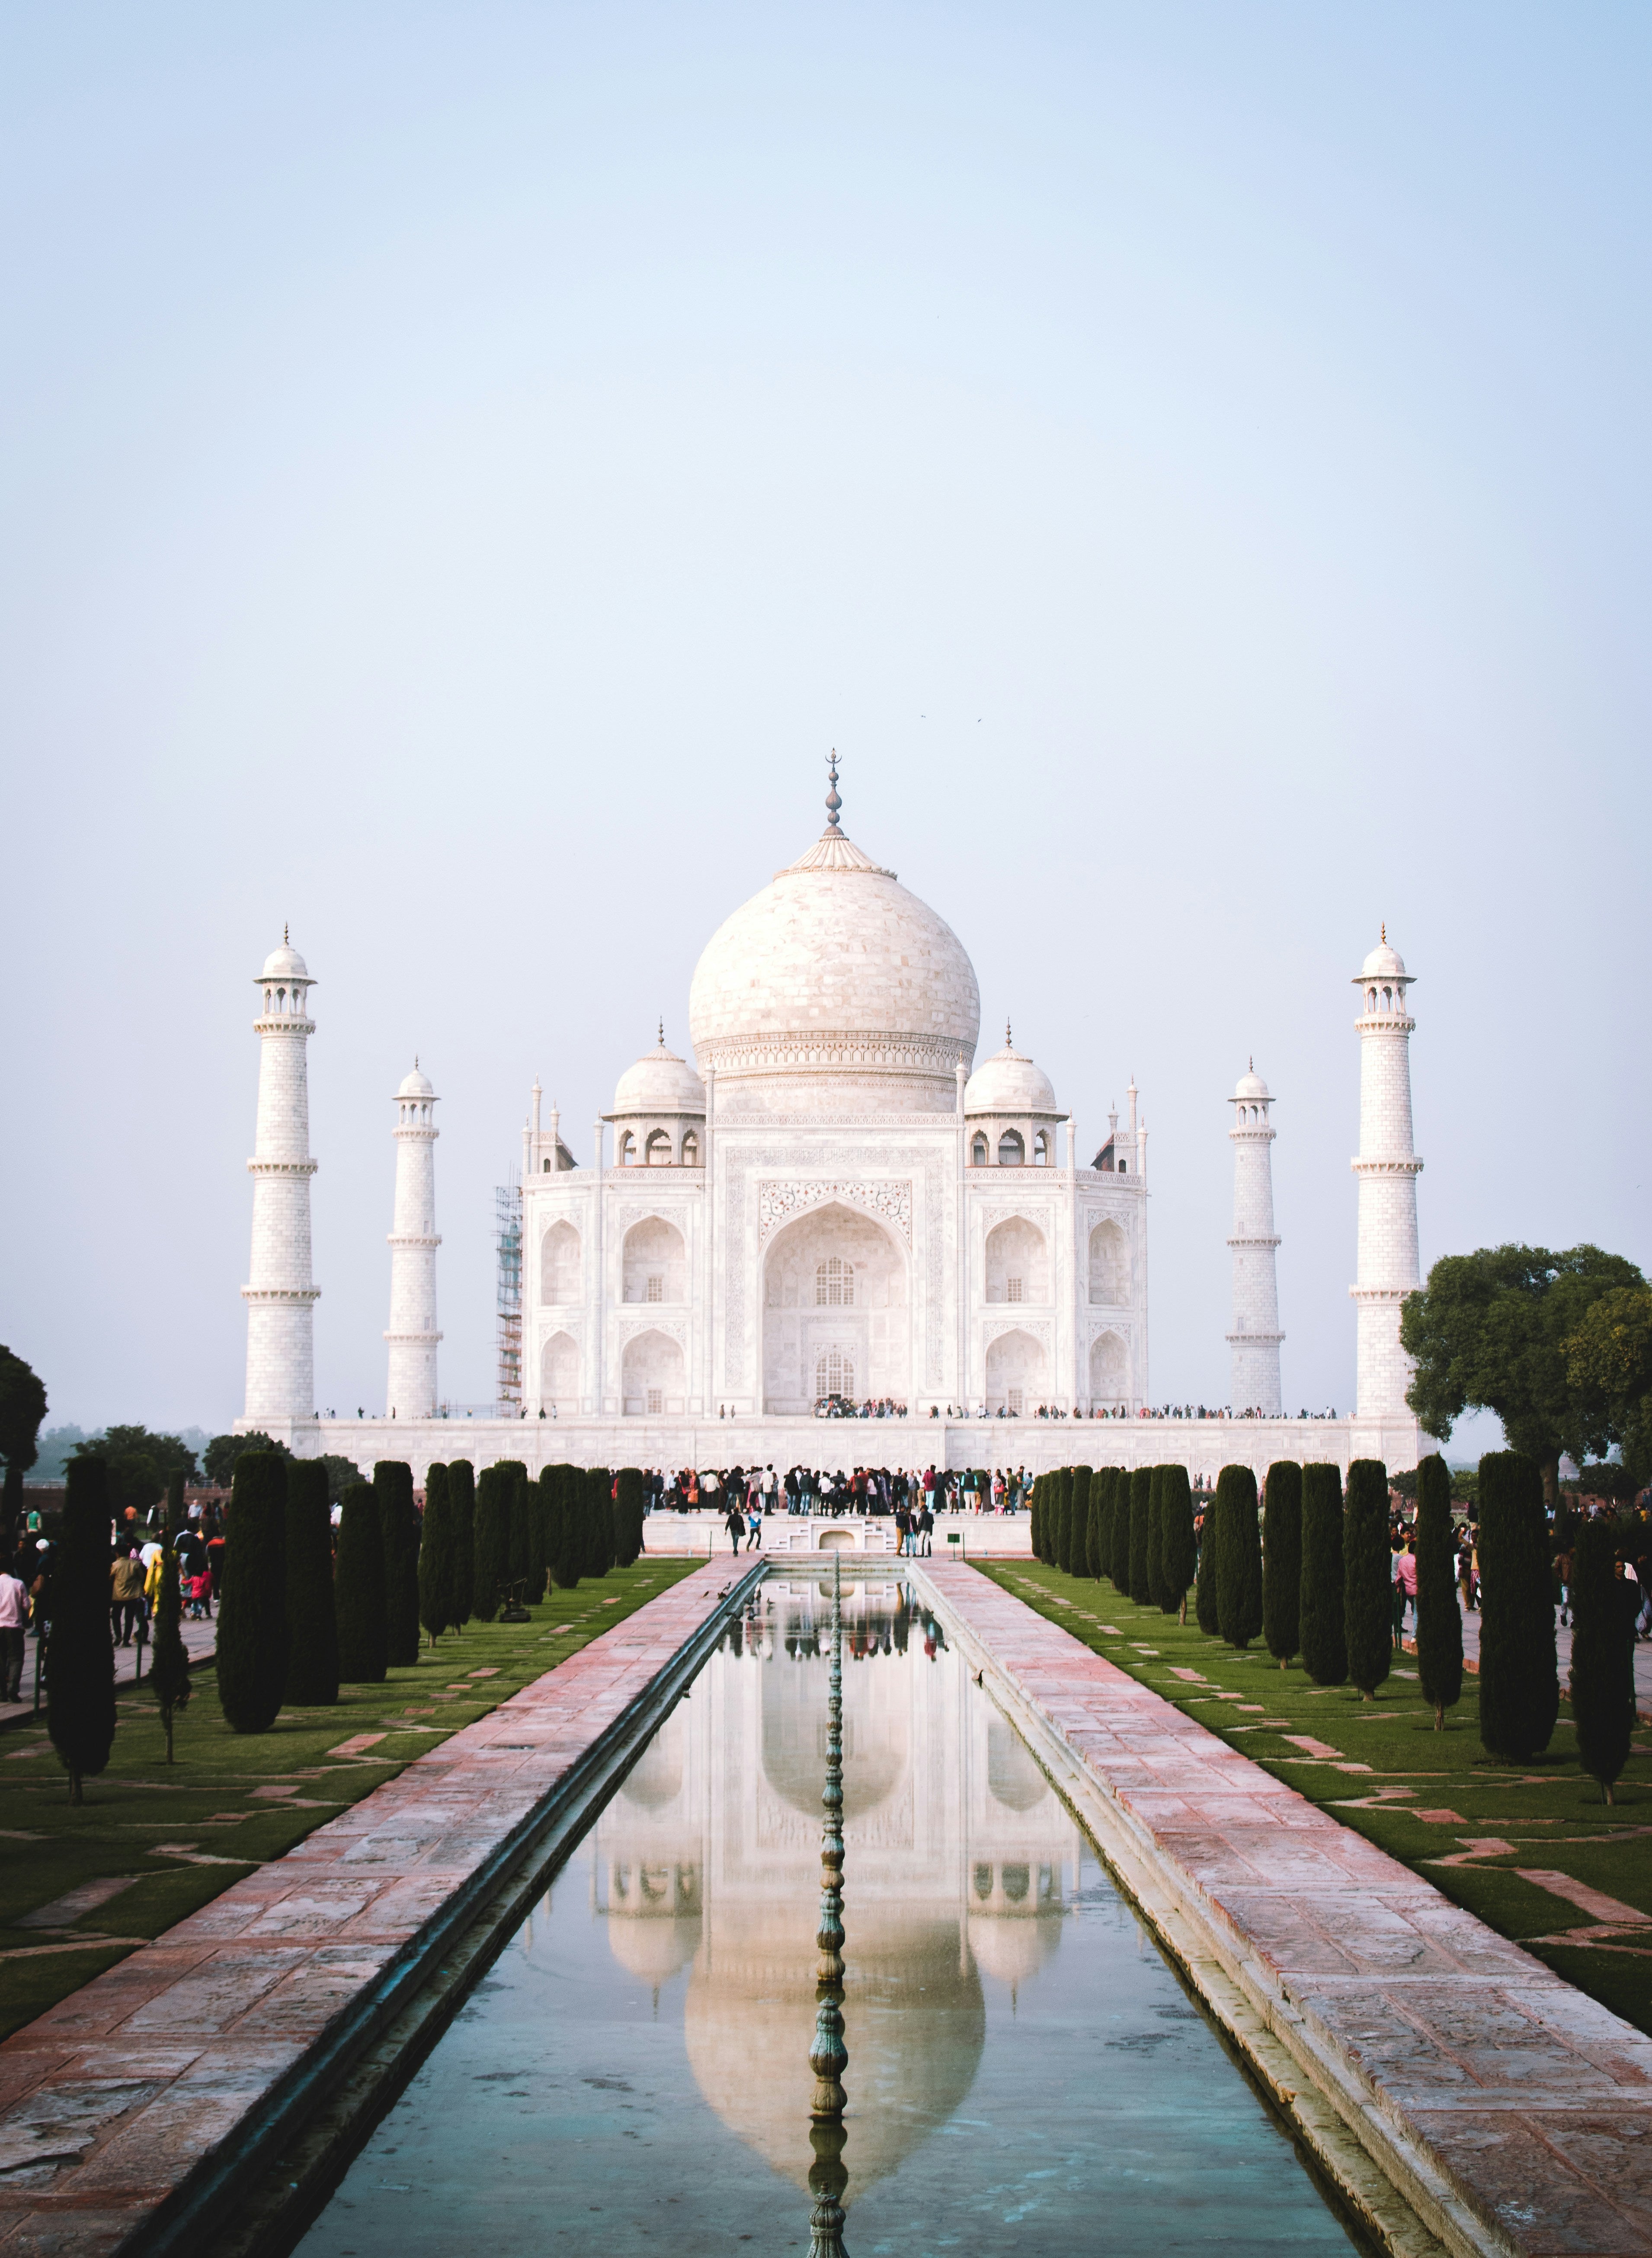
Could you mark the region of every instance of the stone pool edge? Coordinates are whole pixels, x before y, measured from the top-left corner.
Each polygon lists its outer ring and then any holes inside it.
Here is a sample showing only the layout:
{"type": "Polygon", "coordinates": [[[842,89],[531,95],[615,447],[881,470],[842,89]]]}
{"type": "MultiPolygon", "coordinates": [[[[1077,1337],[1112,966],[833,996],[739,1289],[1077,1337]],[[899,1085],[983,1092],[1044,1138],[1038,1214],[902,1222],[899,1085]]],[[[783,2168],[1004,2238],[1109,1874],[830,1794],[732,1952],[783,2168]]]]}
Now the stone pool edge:
{"type": "MultiPolygon", "coordinates": [[[[1570,1997],[1590,2031],[1570,2041],[1581,2060],[1600,2070],[1601,2039],[1635,2075],[1634,2087],[1604,2082],[1594,2108],[1634,2116],[1652,2147],[1652,2043],[1443,1898],[1442,1894],[1067,1632],[963,1563],[907,1561],[969,1665],[1023,1736],[1161,1940],[1365,2230],[1404,2258],[1520,2258],[1559,2247],[1604,2258],[1652,2249],[1620,2205],[1603,2219],[1598,2187],[1556,2188],[1558,2134],[1527,2141],[1530,2155],[1511,2155],[1513,2115],[1488,2093],[1479,2148],[1459,2139],[1448,2156],[1392,2069],[1365,2058],[1321,2013],[1323,1999],[1292,1996],[1292,1973],[1244,1916],[1246,1909],[1265,1915],[1290,1899],[1289,1863],[1320,1828],[1356,1845],[1364,1888],[1437,1903],[1440,1933],[1492,1968],[1514,1961],[1533,1992],[1570,1997]],[[1278,1833],[1279,1879],[1238,1893],[1247,1908],[1226,1901],[1165,1843],[1143,1804],[1178,1801],[1178,1759],[1186,1759],[1187,1809],[1205,1800],[1211,1841],[1220,1839],[1225,1803],[1253,1793],[1293,1824],[1278,1833]],[[1509,2205],[1512,2182],[1577,2201],[1577,2217],[1530,2214],[1531,2233],[1514,2232],[1497,2212],[1509,2205]],[[1121,1726],[1136,1729],[1136,1746],[1121,1737],[1111,1769],[1100,1742],[1121,1726]]],[[[1533,2117],[1574,2108],[1584,2128],[1584,2111],[1570,2094],[1539,2093],[1528,2104],[1533,2117]]],[[[1422,2104],[1449,2131],[1450,2108],[1422,2104]]],[[[1299,1992],[1331,1988],[1311,1978],[1299,1992]]]]}
{"type": "MultiPolygon", "coordinates": [[[[299,1844],[0,2044],[0,2138],[15,2127],[57,2076],[83,2091],[110,2087],[107,2116],[48,2190],[0,2183],[0,2254],[51,2253],[53,2258],[190,2258],[290,2243],[312,2212],[591,1820],[763,1577],[768,1563],[756,1560],[719,1590],[705,1590],[724,1569],[719,1561],[682,1580],[471,1726],[460,1729],[299,1844]],[[488,1801],[488,1758],[508,1732],[527,1730],[523,1713],[547,1687],[600,1673],[606,1665],[611,1680],[634,1675],[616,1711],[598,1690],[578,1711],[591,1729],[529,1805],[490,1838],[486,1818],[456,1821],[476,1854],[379,1963],[360,1949],[360,1981],[331,2000],[322,2023],[297,2049],[253,2039],[250,2081],[238,2080],[227,2061],[219,2084],[235,2098],[208,2150],[163,2186],[154,2156],[123,2170],[110,2152],[155,2141],[164,2157],[185,2102],[171,2091],[196,2066],[170,2028],[147,2042],[172,2070],[130,2115],[119,2095],[144,2045],[117,2012],[89,2040],[57,2034],[66,2011],[99,1993],[193,1932],[226,1935],[239,1899],[294,1877],[323,1854],[333,1829],[366,1840],[378,1821],[398,1826],[424,1767],[440,1766],[435,1795],[452,1799],[455,1771],[474,1754],[478,1805],[488,1801]],[[698,1614],[664,1657],[616,1660],[652,1627],[690,1607],[698,1614]]],[[[244,2023],[266,2003],[253,1993],[244,2023]]],[[[210,2052],[211,2034],[201,2034],[195,2052],[210,2052]]]]}

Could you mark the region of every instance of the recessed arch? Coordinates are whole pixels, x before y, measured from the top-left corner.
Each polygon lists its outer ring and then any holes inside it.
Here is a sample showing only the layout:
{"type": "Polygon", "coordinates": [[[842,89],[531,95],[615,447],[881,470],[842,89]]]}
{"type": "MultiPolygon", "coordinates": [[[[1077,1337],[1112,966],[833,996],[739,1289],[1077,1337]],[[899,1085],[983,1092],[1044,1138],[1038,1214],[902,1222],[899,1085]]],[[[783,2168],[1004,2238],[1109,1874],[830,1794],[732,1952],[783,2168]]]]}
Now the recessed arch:
{"type": "Polygon", "coordinates": [[[1043,1344],[1033,1335],[1019,1329],[999,1335],[988,1345],[986,1360],[986,1400],[989,1416],[1002,1410],[1019,1416],[1030,1416],[1047,1397],[1048,1358],[1043,1344]]]}
{"type": "Polygon", "coordinates": [[[641,1416],[681,1413],[686,1403],[685,1360],[681,1344],[668,1334],[652,1329],[632,1336],[626,1343],[622,1356],[622,1401],[625,1416],[641,1416]]]}
{"type": "Polygon", "coordinates": [[[1099,1336],[1092,1345],[1088,1360],[1091,1402],[1106,1408],[1126,1401],[1128,1395],[1128,1353],[1124,1340],[1117,1332],[1108,1331],[1099,1336]]]}
{"type": "Polygon", "coordinates": [[[555,1308],[577,1305],[581,1298],[581,1250],[579,1232],[566,1220],[559,1220],[545,1232],[540,1244],[540,1303],[555,1308]]]}
{"type": "Polygon", "coordinates": [[[1025,1159],[1025,1150],[1022,1138],[1017,1130],[1009,1127],[1000,1134],[998,1148],[998,1164],[1004,1167],[1022,1165],[1025,1159]]]}
{"type": "Polygon", "coordinates": [[[622,1298],[624,1303],[683,1303],[687,1297],[687,1251],[681,1230],[661,1216],[650,1216],[637,1222],[626,1232],[622,1246],[622,1298]]]}
{"type": "Polygon", "coordinates": [[[644,1148],[644,1159],[646,1165],[652,1166],[671,1165],[673,1159],[672,1140],[669,1133],[663,1128],[656,1128],[648,1134],[644,1148]]]}
{"type": "Polygon", "coordinates": [[[554,1332],[544,1344],[540,1358],[541,1402],[548,1410],[566,1414],[576,1414],[580,1408],[579,1346],[566,1331],[554,1332]]]}
{"type": "Polygon", "coordinates": [[[822,1353],[837,1352],[840,1371],[852,1367],[855,1397],[908,1401],[911,1370],[909,1259],[905,1242],[879,1217],[836,1200],[807,1211],[777,1231],[764,1258],[762,1295],[764,1408],[772,1412],[807,1413],[817,1401],[817,1363],[822,1353]]]}
{"type": "Polygon", "coordinates": [[[1129,1262],[1128,1240],[1118,1223],[1106,1218],[1093,1225],[1088,1239],[1088,1299],[1093,1304],[1121,1306],[1129,1301],[1129,1262]]]}
{"type": "Polygon", "coordinates": [[[1011,1217],[993,1228],[985,1239],[984,1292],[988,1303],[1024,1302],[1043,1304],[1050,1300],[1049,1247],[1044,1234],[1029,1218],[1011,1217]]]}

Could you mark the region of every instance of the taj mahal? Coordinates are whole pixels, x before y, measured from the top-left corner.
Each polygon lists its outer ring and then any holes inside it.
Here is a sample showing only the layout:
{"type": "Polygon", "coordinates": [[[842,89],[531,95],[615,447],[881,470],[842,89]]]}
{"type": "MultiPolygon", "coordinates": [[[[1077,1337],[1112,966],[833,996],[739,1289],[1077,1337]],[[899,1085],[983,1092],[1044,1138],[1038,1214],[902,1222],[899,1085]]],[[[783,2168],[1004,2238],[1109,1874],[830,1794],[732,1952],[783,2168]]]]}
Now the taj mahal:
{"type": "Polygon", "coordinates": [[[439,1459],[659,1465],[920,1463],[1185,1463],[1197,1474],[1229,1461],[1376,1457],[1407,1467],[1420,1448],[1398,1329],[1399,1299],[1419,1282],[1406,969],[1385,935],[1356,977],[1362,1088],[1354,1323],[1358,1394],[1351,1419],[1283,1420],[1269,1088],[1249,1071],[1233,1093],[1232,1404],[1263,1419],[1149,1419],[1148,1136],[1136,1088],[1088,1142],[1045,1071],[1010,1040],[977,1065],[980,996],[972,961],[948,923],[845,835],[834,756],[822,834],[711,934],[687,998],[692,1064],[659,1040],[619,1076],[611,1111],[592,1123],[589,1165],[579,1164],[536,1081],[522,1138],[517,1383],[512,1397],[456,1432],[438,1388],[435,1086],[417,1065],[396,1091],[386,1402],[370,1429],[316,1412],[308,1102],[310,974],[286,939],[259,974],[260,1045],[244,1431],[263,1431],[303,1455],[439,1459]],[[894,1426],[821,1425],[818,1413],[871,1403],[895,1417],[894,1426]],[[1079,1438],[1065,1419],[1108,1420],[1079,1438]]]}

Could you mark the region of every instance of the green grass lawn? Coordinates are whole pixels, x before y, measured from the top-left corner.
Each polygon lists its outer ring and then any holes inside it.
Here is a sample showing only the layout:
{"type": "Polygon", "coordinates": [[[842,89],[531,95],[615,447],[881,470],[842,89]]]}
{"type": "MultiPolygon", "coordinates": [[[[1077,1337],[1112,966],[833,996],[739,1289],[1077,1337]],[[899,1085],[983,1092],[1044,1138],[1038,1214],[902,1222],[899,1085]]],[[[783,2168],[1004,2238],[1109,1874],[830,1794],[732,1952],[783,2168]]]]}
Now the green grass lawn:
{"type": "Polygon", "coordinates": [[[86,1784],[84,1805],[70,1807],[68,1779],[41,1726],[14,1726],[0,1736],[0,2036],[7,2034],[210,1899],[255,1865],[280,1857],[316,1827],[370,1792],[441,1738],[484,1715],[701,1565],[696,1559],[645,1556],[632,1567],[548,1596],[527,1624],[470,1624],[378,1685],[345,1686],[335,1707],[282,1711],[267,1734],[238,1736],[224,1724],[211,1668],[196,1666],[194,1697],[174,1722],[174,1765],[166,1765],[164,1737],[147,1688],[119,1687],[117,1735],[108,1770],[86,1784]],[[70,1905],[46,1925],[19,1923],[75,1891],[109,1879],[125,1885],[83,1912],[70,1905]],[[370,1749],[340,1756],[341,1743],[374,1735],[370,1749]]]}
{"type": "Polygon", "coordinates": [[[1393,1673],[1371,1703],[1349,1688],[1318,1689],[1296,1665],[1284,1673],[1260,1643],[1242,1653],[1175,1619],[1119,1597],[1110,1582],[1076,1579],[1035,1561],[992,1566],[976,1560],[974,1566],[1435,1885],[1442,1892],[1643,2031],[1652,2034],[1652,1929],[1573,1944],[1550,1940],[1600,1925],[1601,1917],[1521,1877],[1520,1869],[1562,1875],[1652,1917],[1652,1736],[1641,1732],[1610,1809],[1579,1766],[1566,1701],[1547,1755],[1522,1768],[1488,1758],[1478,1739],[1476,1678],[1465,1672],[1463,1697],[1440,1735],[1419,1694],[1414,1656],[1396,1654],[1393,1673]],[[1289,1736],[1310,1737],[1335,1755],[1302,1750],[1289,1736]]]}

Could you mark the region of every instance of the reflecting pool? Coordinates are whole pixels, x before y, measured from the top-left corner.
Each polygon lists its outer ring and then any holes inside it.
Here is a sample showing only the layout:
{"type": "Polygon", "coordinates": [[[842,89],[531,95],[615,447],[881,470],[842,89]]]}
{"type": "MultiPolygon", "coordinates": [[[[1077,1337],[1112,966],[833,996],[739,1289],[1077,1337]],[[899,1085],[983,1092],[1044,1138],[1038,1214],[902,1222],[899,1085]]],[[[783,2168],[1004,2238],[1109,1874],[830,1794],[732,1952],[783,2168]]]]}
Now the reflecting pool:
{"type": "MultiPolygon", "coordinates": [[[[844,1589],[846,2241],[851,2253],[1107,2251],[1124,2258],[1186,2250],[1345,2254],[1354,2245],[1281,2131],[1134,1917],[1027,1749],[901,1582],[883,1573],[844,1589]]],[[[367,2146],[300,2247],[310,2258],[445,2258],[476,2240],[488,2257],[541,2250],[724,2252],[741,2243],[808,2250],[809,2133],[830,1584],[781,1578],[765,1584],[367,2146]]]]}

